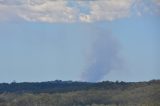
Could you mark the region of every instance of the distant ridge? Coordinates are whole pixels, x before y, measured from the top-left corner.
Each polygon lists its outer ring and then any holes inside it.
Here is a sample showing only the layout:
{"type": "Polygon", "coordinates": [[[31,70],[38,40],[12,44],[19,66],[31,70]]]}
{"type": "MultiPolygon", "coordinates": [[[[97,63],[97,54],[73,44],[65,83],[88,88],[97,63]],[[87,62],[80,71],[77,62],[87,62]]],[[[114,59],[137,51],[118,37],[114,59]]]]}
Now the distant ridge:
{"type": "Polygon", "coordinates": [[[119,89],[123,90],[124,89],[128,89],[130,87],[136,87],[147,86],[153,84],[160,84],[160,80],[153,80],[145,82],[126,82],[120,81],[122,82],[115,81],[117,82],[107,81],[99,82],[95,83],[87,82],[69,81],[54,80],[56,81],[39,82],[24,82],[18,83],[14,82],[10,83],[0,83],[0,93],[60,93],[84,90],[88,90],[93,89],[97,90],[110,89],[119,89]]]}

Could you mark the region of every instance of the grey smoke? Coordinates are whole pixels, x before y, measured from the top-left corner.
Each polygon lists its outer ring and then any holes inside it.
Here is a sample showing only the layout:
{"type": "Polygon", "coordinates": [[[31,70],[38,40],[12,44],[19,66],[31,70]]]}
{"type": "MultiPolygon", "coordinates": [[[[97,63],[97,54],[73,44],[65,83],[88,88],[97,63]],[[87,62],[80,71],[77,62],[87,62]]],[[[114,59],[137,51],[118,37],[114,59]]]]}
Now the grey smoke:
{"type": "Polygon", "coordinates": [[[95,33],[95,39],[93,43],[90,51],[89,60],[87,60],[87,62],[86,69],[82,75],[82,80],[92,82],[96,82],[102,80],[104,77],[106,75],[111,71],[115,69],[120,66],[122,61],[121,60],[119,57],[119,47],[118,40],[114,37],[110,33],[106,31],[100,30],[95,33]]]}

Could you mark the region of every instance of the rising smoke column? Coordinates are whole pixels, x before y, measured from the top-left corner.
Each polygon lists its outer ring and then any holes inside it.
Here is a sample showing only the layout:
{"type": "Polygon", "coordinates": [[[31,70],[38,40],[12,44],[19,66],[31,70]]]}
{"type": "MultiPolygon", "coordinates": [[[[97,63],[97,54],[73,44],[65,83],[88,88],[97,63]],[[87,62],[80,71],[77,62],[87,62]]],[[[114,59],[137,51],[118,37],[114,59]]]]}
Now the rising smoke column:
{"type": "Polygon", "coordinates": [[[120,66],[122,62],[120,58],[119,57],[119,49],[118,40],[109,33],[106,31],[98,31],[96,34],[95,38],[96,38],[93,43],[90,51],[88,52],[90,52],[87,62],[86,69],[82,74],[82,80],[92,82],[96,82],[102,80],[104,77],[106,75],[111,71],[115,69],[120,66]]]}

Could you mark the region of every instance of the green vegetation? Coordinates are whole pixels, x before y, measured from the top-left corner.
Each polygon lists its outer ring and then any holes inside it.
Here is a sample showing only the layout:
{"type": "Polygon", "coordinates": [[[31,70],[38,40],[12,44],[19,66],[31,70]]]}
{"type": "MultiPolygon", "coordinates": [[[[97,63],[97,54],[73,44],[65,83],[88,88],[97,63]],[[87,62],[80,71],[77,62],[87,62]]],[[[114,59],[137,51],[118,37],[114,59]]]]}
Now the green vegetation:
{"type": "Polygon", "coordinates": [[[93,83],[71,82],[56,81],[50,82],[36,83],[29,83],[33,86],[28,88],[30,88],[31,89],[26,88],[25,84],[21,83],[14,83],[6,85],[2,84],[0,86],[1,91],[0,98],[0,106],[160,106],[160,80],[151,80],[153,81],[145,82],[130,83],[120,82],[109,82],[109,81],[97,83],[93,83]],[[47,89],[43,84],[45,84],[49,86],[53,85],[55,85],[47,89]],[[38,92],[35,90],[37,85],[40,87],[38,92]],[[6,88],[5,87],[9,89],[3,89],[1,88],[6,88]],[[12,87],[15,90],[11,90],[12,87]],[[39,86],[42,84],[44,86],[39,86]]]}

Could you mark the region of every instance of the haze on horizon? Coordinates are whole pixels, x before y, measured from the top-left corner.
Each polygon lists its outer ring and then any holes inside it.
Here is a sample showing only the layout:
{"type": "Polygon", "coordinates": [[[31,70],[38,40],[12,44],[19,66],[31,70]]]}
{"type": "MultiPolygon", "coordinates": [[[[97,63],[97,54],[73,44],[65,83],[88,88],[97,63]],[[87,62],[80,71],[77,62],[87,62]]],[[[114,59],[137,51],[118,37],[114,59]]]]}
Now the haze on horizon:
{"type": "Polygon", "coordinates": [[[55,79],[64,80],[84,81],[95,82],[105,80],[117,81],[115,80],[124,81],[146,81],[154,79],[160,79],[160,42],[160,0],[108,0],[104,1],[98,0],[95,1],[91,0],[86,1],[78,0],[72,1],[74,0],[43,0],[39,1],[35,0],[0,0],[0,82],[11,82],[14,80],[18,82],[31,81],[35,82],[57,80],[55,79]]]}

